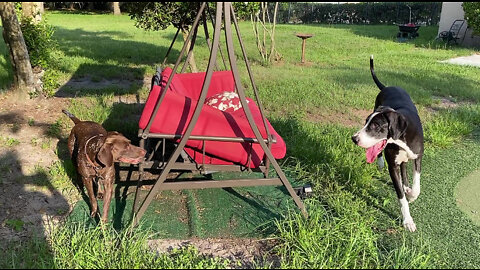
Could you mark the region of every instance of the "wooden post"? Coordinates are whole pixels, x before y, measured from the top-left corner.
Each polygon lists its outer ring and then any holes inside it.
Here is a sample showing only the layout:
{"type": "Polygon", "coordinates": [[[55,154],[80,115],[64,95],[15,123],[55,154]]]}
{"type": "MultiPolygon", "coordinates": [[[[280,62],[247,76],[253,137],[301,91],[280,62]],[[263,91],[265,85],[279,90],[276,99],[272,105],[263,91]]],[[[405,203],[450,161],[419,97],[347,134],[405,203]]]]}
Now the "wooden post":
{"type": "Polygon", "coordinates": [[[306,40],[304,37],[302,40],[302,58],[301,62],[304,63],[305,63],[305,54],[306,40]]]}

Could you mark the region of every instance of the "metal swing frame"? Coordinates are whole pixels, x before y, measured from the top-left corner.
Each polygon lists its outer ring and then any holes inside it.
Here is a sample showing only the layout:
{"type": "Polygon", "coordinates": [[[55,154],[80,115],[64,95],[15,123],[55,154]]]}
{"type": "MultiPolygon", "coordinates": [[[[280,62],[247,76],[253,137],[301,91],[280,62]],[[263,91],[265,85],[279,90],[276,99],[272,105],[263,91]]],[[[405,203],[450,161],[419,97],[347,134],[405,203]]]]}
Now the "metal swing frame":
{"type": "MultiPolygon", "coordinates": [[[[159,147],[159,143],[163,144],[163,155],[165,151],[165,139],[172,139],[180,140],[168,160],[152,161],[153,153],[139,165],[140,176],[138,181],[133,208],[133,223],[136,227],[150,204],[159,191],[170,190],[239,187],[254,186],[283,185],[306,218],[307,213],[303,203],[291,185],[271,152],[271,144],[275,142],[269,131],[263,109],[247,58],[245,48],[239,32],[239,28],[231,2],[216,2],[216,19],[210,18],[214,27],[213,42],[211,42],[208,34],[207,19],[208,7],[207,2],[202,2],[187,38],[165,87],[158,98],[153,112],[145,129],[139,129],[140,147],[144,147],[148,139],[161,139],[155,147],[156,151],[159,147]],[[205,77],[200,95],[193,114],[184,134],[168,134],[150,133],[150,129],[161,104],[184,55],[189,41],[191,45],[182,69],[182,73],[192,53],[197,35],[200,19],[203,20],[205,35],[210,51],[210,56],[205,77]],[[227,53],[237,92],[249,124],[255,134],[255,138],[237,137],[195,136],[191,135],[201,112],[210,84],[214,70],[217,65],[217,57],[219,50],[225,67],[227,66],[219,44],[223,21],[227,53]],[[205,149],[208,141],[236,142],[241,143],[260,144],[265,154],[261,165],[250,169],[250,164],[244,165],[237,164],[229,165],[220,165],[190,162],[177,162],[188,140],[203,140],[203,156],[205,156],[205,149]],[[253,89],[254,95],[265,126],[267,138],[263,138],[247,104],[245,91],[242,85],[234,53],[231,23],[234,25],[240,46],[253,89]],[[209,180],[181,180],[166,181],[169,173],[175,171],[191,171],[203,173],[210,171],[221,171],[242,172],[248,170],[262,172],[264,177],[255,179],[209,180]],[[138,193],[142,184],[143,172],[147,169],[160,169],[161,171],[153,186],[142,202],[138,193]],[[270,165],[279,177],[268,177],[270,165]]],[[[171,50],[179,32],[178,30],[167,53],[171,50]]]]}

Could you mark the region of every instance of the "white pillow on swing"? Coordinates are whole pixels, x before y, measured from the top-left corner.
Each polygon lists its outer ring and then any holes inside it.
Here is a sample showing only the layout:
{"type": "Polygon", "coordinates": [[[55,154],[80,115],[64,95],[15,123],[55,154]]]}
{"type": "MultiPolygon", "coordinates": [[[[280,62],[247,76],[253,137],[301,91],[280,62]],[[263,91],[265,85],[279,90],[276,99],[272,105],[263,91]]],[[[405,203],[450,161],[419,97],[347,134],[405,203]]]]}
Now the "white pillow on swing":
{"type": "MultiPolygon", "coordinates": [[[[241,105],[240,99],[237,93],[229,91],[225,91],[225,92],[217,94],[207,98],[205,101],[205,104],[222,111],[229,112],[233,112],[237,110],[242,108],[242,103],[241,105]]],[[[249,102],[247,99],[247,103],[249,102]]]]}

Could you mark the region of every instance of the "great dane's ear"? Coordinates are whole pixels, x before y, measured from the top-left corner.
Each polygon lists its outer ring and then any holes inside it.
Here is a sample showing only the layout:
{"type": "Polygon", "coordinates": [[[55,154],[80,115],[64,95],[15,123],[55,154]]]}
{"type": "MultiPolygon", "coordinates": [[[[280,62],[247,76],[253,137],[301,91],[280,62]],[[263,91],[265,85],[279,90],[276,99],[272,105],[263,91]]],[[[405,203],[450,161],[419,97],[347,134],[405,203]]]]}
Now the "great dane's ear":
{"type": "Polygon", "coordinates": [[[394,112],[395,110],[388,106],[378,106],[375,110],[375,112],[385,113],[386,112],[394,112]]]}
{"type": "Polygon", "coordinates": [[[102,147],[100,149],[96,156],[97,160],[105,166],[107,167],[111,167],[113,165],[113,161],[112,146],[110,143],[104,143],[102,147]]]}
{"type": "Polygon", "coordinates": [[[389,124],[388,127],[388,137],[393,139],[396,140],[400,138],[405,134],[408,124],[404,116],[401,114],[393,110],[385,112],[385,116],[387,119],[389,124]]]}

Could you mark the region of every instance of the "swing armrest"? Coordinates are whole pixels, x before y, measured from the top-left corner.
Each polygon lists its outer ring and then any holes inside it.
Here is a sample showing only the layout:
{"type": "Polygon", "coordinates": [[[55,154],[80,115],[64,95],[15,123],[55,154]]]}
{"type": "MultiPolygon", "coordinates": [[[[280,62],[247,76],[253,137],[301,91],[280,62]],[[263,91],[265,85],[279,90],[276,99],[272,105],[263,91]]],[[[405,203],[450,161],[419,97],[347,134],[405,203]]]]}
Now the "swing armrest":
{"type": "Polygon", "coordinates": [[[162,71],[163,70],[159,67],[157,67],[155,75],[152,77],[151,86],[150,90],[152,90],[154,85],[160,85],[162,77],[161,75],[162,71]]]}

